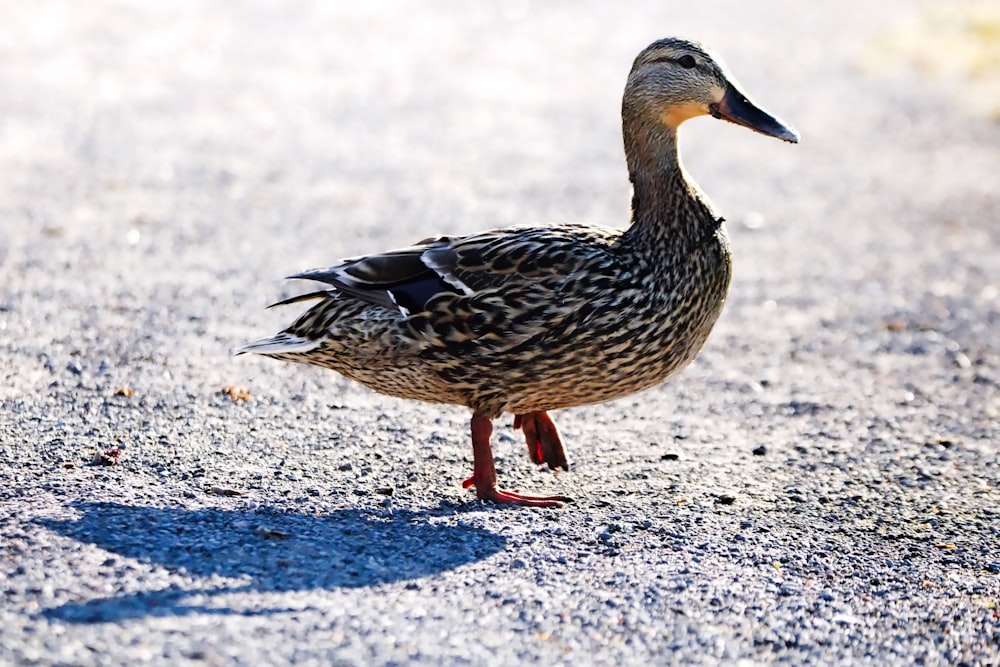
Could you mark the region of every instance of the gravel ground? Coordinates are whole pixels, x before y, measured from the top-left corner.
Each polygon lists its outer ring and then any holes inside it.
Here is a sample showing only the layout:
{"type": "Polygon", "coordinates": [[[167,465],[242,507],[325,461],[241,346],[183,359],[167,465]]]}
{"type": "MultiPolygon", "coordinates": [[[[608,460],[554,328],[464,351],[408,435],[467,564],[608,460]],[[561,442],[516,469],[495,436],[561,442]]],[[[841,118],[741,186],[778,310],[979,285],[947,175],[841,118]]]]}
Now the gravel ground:
{"type": "Polygon", "coordinates": [[[1,663],[6,664],[805,664],[1000,664],[1000,125],[962,106],[969,87],[957,76],[936,79],[902,63],[869,68],[871,48],[925,12],[918,2],[841,2],[833,9],[799,2],[603,3],[336,3],[101,2],[2,3],[6,26],[0,51],[0,400],[1,663]],[[669,384],[619,402],[558,413],[573,470],[559,475],[532,467],[508,421],[496,445],[500,477],[512,488],[570,494],[577,502],[559,511],[494,507],[459,486],[471,467],[467,411],[382,398],[322,370],[228,355],[231,347],[273,332],[295,313],[262,307],[296,290],[281,275],[429,236],[547,220],[625,224],[629,199],[617,111],[630,60],[649,41],[673,33],[712,43],[761,104],[798,127],[804,140],[795,147],[705,118],[686,125],[683,144],[688,168],[729,220],[737,267],[730,303],[699,361],[669,384]]]}

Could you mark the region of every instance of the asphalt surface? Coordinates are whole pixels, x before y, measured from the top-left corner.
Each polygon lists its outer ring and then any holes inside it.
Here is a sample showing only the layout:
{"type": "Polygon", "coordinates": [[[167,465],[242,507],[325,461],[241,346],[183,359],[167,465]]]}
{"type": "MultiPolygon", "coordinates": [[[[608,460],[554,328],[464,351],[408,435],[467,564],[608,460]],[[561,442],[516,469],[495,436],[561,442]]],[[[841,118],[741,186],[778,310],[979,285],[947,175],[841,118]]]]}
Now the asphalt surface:
{"type": "Polygon", "coordinates": [[[0,45],[0,542],[0,664],[890,664],[999,664],[1000,647],[1000,125],[961,103],[977,81],[872,57],[894,32],[920,23],[924,5],[912,2],[812,4],[774,2],[612,3],[306,3],[2,3],[6,26],[0,45]],[[632,57],[651,40],[674,33],[712,44],[758,103],[798,127],[803,143],[794,147],[709,119],[692,120],[682,132],[686,166],[728,219],[737,266],[728,307],[697,363],[665,386],[619,402],[557,413],[572,469],[559,475],[531,466],[520,437],[504,422],[495,444],[502,483],[524,491],[568,494],[577,501],[561,510],[501,508],[481,503],[459,485],[472,469],[466,410],[386,399],[319,369],[228,355],[232,346],[273,333],[298,311],[263,306],[298,289],[281,276],[430,236],[552,220],[625,225],[629,195],[619,138],[619,96],[632,57]]]}

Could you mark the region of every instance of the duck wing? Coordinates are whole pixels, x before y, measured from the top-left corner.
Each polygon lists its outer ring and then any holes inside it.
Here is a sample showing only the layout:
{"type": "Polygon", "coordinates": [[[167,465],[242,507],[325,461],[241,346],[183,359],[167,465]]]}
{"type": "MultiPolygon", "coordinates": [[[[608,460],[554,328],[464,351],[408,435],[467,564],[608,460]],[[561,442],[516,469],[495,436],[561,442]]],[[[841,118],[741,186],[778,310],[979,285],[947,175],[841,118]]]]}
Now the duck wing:
{"type": "MultiPolygon", "coordinates": [[[[378,254],[346,259],[332,267],[309,270],[288,277],[325,282],[339,291],[364,301],[398,311],[404,318],[426,311],[440,311],[442,298],[450,303],[457,297],[469,297],[474,303],[487,294],[523,298],[526,290],[550,291],[557,286],[548,283],[579,271],[585,263],[607,267],[615,260],[607,248],[621,236],[618,230],[578,225],[562,225],[551,227],[504,228],[463,237],[440,236],[423,240],[411,246],[378,254]]],[[[287,299],[276,306],[324,296],[327,292],[319,291],[287,299]]]]}
{"type": "MultiPolygon", "coordinates": [[[[436,271],[423,260],[424,254],[436,247],[446,245],[451,241],[447,236],[422,240],[412,246],[374,255],[349,258],[334,266],[306,271],[288,277],[294,279],[306,279],[330,284],[339,291],[364,301],[398,311],[404,316],[420,311],[429,299],[440,293],[462,293],[462,285],[448,283],[446,277],[436,271]]],[[[319,291],[285,300],[273,305],[282,305],[324,296],[327,292],[319,291]]]]}

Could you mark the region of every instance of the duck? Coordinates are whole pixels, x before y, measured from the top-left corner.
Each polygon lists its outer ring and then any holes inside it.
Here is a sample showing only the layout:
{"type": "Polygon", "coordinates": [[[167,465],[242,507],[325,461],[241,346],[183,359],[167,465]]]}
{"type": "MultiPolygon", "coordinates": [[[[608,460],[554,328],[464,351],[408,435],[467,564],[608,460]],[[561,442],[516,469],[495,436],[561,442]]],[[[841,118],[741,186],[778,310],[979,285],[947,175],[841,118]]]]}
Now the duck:
{"type": "Polygon", "coordinates": [[[563,495],[531,495],[499,487],[491,443],[494,420],[507,413],[524,436],[531,462],[556,470],[569,468],[560,432],[548,412],[616,399],[656,386],[688,365],[700,351],[722,311],[732,277],[731,251],[724,222],[682,166],[678,150],[678,127],[694,117],[711,116],[790,143],[798,143],[797,131],[753,102],[710,49],[691,39],[667,38],[653,42],[636,56],[625,84],[621,111],[625,158],[632,191],[630,224],[623,228],[568,224],[505,227],[461,236],[434,236],[402,248],[342,260],[334,265],[288,276],[319,283],[318,289],[280,301],[272,306],[311,302],[311,306],[283,331],[235,350],[330,369],[381,394],[431,403],[463,405],[471,410],[472,474],[463,484],[481,500],[503,505],[559,507],[572,499],[563,495]]]}

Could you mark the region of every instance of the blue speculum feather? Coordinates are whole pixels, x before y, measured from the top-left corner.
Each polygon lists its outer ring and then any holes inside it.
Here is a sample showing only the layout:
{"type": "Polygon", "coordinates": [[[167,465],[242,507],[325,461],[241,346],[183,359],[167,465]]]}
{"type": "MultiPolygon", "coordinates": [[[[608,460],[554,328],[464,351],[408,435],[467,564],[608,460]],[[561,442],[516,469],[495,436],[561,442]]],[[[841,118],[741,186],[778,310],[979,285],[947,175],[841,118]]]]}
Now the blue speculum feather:
{"type": "Polygon", "coordinates": [[[446,293],[461,293],[455,288],[436,275],[432,275],[420,280],[408,282],[393,286],[386,289],[392,296],[394,302],[402,309],[409,313],[414,313],[422,311],[429,300],[437,294],[446,293]]]}

